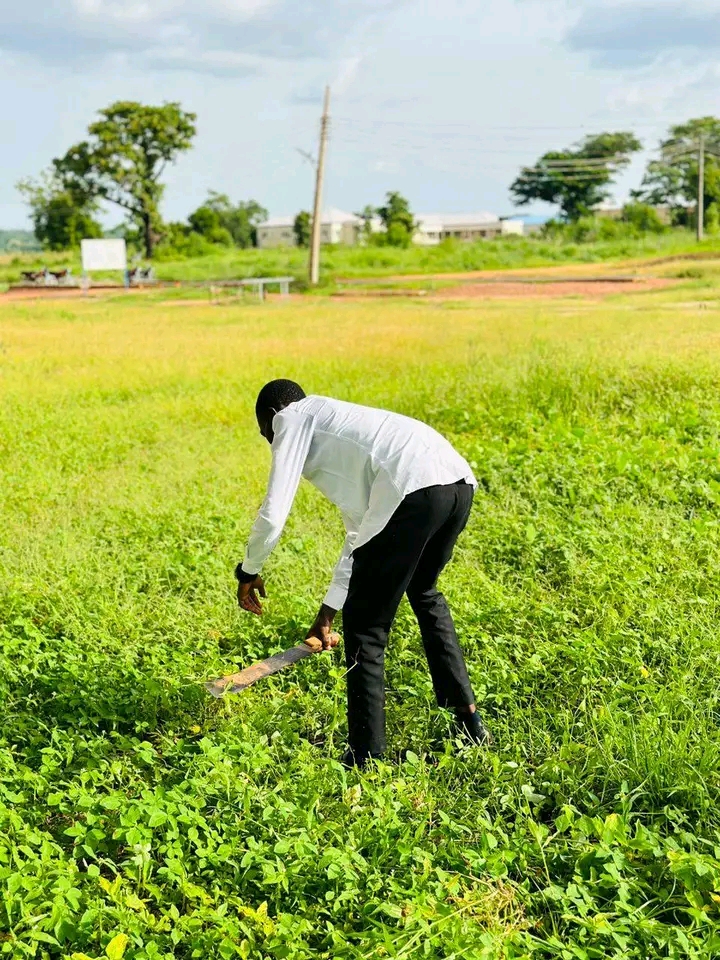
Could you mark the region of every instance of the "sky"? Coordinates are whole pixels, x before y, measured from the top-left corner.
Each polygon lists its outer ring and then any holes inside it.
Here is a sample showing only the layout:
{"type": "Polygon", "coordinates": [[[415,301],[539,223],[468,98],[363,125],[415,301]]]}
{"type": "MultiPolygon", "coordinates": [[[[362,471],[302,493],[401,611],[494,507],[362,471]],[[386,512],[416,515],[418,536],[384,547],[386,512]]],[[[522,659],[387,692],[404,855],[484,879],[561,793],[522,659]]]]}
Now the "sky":
{"type": "MultiPolygon", "coordinates": [[[[331,123],[324,205],[352,211],[381,202],[388,190],[400,190],[416,212],[493,212],[508,216],[513,210],[508,188],[522,164],[531,164],[546,150],[563,148],[602,130],[634,130],[646,148],[618,182],[614,196],[621,202],[642,177],[642,169],[670,124],[706,114],[720,115],[720,3],[716,0],[472,0],[24,0],[0,0],[0,67],[3,91],[2,175],[0,179],[0,228],[28,227],[27,210],[14,186],[20,178],[38,174],[81,137],[99,109],[120,98],[155,103],[177,101],[198,115],[195,145],[169,170],[162,214],[169,220],[183,219],[214,189],[236,200],[256,199],[274,215],[293,214],[312,205],[313,168],[300,151],[316,153],[323,85],[331,85],[331,123]]],[[[108,210],[105,222],[120,223],[121,211],[108,210]]],[[[541,204],[524,212],[551,213],[541,204]]]]}

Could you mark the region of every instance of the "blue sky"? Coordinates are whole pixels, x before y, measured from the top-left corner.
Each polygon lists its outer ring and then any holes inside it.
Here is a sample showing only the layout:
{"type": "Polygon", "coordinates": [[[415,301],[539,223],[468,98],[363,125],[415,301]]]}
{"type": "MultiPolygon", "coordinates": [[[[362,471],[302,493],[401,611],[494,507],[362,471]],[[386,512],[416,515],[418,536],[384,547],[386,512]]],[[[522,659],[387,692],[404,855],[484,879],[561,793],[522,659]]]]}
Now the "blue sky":
{"type": "MultiPolygon", "coordinates": [[[[0,180],[0,227],[26,226],[26,210],[13,185],[23,176],[37,174],[81,135],[97,110],[115,99],[176,100],[199,115],[196,145],[169,173],[163,212],[168,219],[181,219],[214,188],[236,199],[256,198],[275,214],[293,213],[311,204],[312,170],[297,150],[315,150],[322,86],[330,81],[333,93],[326,204],[352,210],[380,201],[387,190],[400,189],[418,211],[511,211],[508,187],[521,164],[532,162],[539,154],[604,129],[634,129],[649,149],[654,148],[669,124],[709,113],[720,114],[720,4],[715,0],[656,0],[652,4],[633,0],[393,0],[149,0],[1,0],[0,61],[5,98],[2,176],[0,180]]],[[[639,181],[646,156],[637,160],[617,187],[618,200],[639,181]]],[[[111,212],[107,222],[120,221],[119,213],[111,212]]]]}

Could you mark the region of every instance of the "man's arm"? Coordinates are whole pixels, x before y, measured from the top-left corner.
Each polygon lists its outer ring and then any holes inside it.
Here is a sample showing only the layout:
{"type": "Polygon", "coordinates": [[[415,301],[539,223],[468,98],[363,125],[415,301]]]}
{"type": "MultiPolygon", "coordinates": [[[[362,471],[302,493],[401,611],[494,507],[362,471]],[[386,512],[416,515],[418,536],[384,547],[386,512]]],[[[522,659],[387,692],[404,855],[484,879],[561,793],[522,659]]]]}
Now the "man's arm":
{"type": "Polygon", "coordinates": [[[235,571],[238,581],[238,602],[246,609],[258,615],[263,610],[254,592],[256,588],[264,596],[264,584],[258,574],[263,564],[278,542],[292,506],[312,440],[314,425],[310,416],[292,411],[283,411],[281,415],[277,415],[273,425],[277,424],[272,446],[273,457],[267,493],[251,531],[244,559],[235,571]]]}
{"type": "Polygon", "coordinates": [[[352,567],[352,551],[358,532],[358,528],[345,514],[343,517],[346,528],[346,536],[340,557],[334,571],[333,579],[314,622],[307,634],[305,642],[314,649],[320,649],[318,642],[322,645],[322,649],[328,649],[337,645],[337,634],[332,633],[332,624],[337,611],[342,608],[347,595],[352,567]]]}

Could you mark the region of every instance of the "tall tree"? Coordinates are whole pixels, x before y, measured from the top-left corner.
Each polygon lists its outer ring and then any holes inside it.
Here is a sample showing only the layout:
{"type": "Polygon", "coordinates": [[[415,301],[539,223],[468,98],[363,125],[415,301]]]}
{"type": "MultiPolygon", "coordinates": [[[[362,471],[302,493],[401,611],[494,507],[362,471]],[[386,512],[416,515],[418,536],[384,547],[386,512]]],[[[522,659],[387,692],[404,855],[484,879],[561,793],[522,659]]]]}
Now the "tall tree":
{"type": "Polygon", "coordinates": [[[102,237],[103,233],[101,225],[94,219],[97,209],[96,203],[89,196],[75,194],[56,179],[46,174],[38,180],[26,179],[18,183],[17,188],[25,198],[30,207],[35,237],[45,249],[57,251],[69,249],[79,246],[81,239],[102,237]]]}
{"type": "Polygon", "coordinates": [[[673,209],[678,220],[685,219],[687,207],[697,202],[698,190],[698,156],[701,137],[705,154],[704,187],[703,191],[704,207],[708,220],[716,220],[720,209],[720,123],[720,119],[710,116],[693,119],[670,128],[668,137],[660,143],[660,158],[649,163],[640,188],[632,193],[635,198],[654,205],[667,205],[673,209]]]}
{"type": "Polygon", "coordinates": [[[417,225],[410,208],[409,203],[398,191],[387,192],[385,205],[377,209],[377,213],[386,228],[386,242],[392,246],[407,247],[412,241],[417,225]]]}
{"type": "Polygon", "coordinates": [[[242,248],[246,248],[256,245],[256,232],[258,224],[268,218],[268,211],[255,200],[242,201],[233,206],[228,196],[211,190],[202,208],[212,211],[217,217],[219,226],[228,231],[234,244],[242,248]]]}
{"type": "Polygon", "coordinates": [[[293,230],[297,246],[302,247],[309,247],[311,236],[311,214],[307,211],[301,211],[296,215],[293,225],[293,230]]]}
{"type": "Polygon", "coordinates": [[[190,231],[206,238],[209,242],[229,246],[233,245],[233,238],[230,232],[223,225],[219,212],[205,203],[188,216],[188,222],[190,231]]]}
{"type": "Polygon", "coordinates": [[[573,221],[591,213],[593,209],[610,196],[609,186],[613,183],[615,174],[629,164],[632,154],[641,149],[641,142],[631,132],[616,132],[589,136],[574,148],[544,153],[533,167],[524,167],[510,188],[512,199],[519,205],[526,205],[534,201],[542,201],[559,205],[565,220],[573,221]]]}
{"type": "Polygon", "coordinates": [[[87,139],[70,148],[64,156],[53,161],[55,173],[71,192],[105,200],[120,206],[140,228],[147,256],[151,257],[161,233],[159,205],[164,189],[160,180],[167,165],[175,160],[180,152],[189,149],[195,133],[195,114],[183,111],[178,103],[167,103],[161,106],[150,106],[131,101],[118,101],[100,112],[100,119],[89,126],[87,139]]]}

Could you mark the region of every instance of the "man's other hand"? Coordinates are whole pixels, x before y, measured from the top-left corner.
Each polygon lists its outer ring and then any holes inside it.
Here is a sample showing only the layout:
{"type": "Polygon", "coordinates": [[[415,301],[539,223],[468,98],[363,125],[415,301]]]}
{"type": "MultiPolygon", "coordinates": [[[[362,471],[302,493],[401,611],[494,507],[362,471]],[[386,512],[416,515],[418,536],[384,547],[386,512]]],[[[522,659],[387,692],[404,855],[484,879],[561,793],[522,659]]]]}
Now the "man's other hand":
{"type": "Polygon", "coordinates": [[[239,583],[237,591],[238,604],[243,609],[257,615],[262,615],[262,608],[256,592],[257,591],[263,599],[267,596],[263,579],[258,575],[251,581],[247,583],[239,583]]]}

